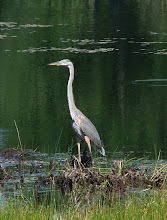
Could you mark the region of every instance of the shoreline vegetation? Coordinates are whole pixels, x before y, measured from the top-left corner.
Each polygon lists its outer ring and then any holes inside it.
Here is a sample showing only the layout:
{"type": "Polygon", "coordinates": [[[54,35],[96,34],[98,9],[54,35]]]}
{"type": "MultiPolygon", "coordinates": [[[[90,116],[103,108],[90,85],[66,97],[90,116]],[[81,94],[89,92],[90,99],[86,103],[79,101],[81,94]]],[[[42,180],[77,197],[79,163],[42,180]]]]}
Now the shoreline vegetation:
{"type": "Polygon", "coordinates": [[[107,197],[102,201],[95,199],[90,203],[84,203],[86,204],[79,203],[75,203],[75,199],[70,200],[66,201],[67,200],[62,199],[61,204],[56,204],[56,198],[47,205],[45,201],[37,206],[34,205],[33,201],[30,200],[26,202],[25,200],[19,201],[18,200],[11,202],[9,201],[5,207],[0,207],[0,219],[5,219],[30,220],[46,220],[58,219],[62,220],[67,219],[81,219],[85,220],[90,219],[94,220],[113,219],[123,219],[127,220],[132,219],[139,219],[150,220],[154,219],[159,220],[166,219],[167,217],[166,205],[167,201],[167,195],[165,190],[164,190],[145,194],[146,195],[126,194],[122,199],[120,195],[113,195],[111,198],[107,197]]]}
{"type": "Polygon", "coordinates": [[[103,165],[87,167],[79,164],[75,156],[73,165],[69,159],[65,160],[61,167],[56,164],[53,157],[48,163],[42,163],[42,161],[32,160],[28,161],[27,157],[33,156],[21,150],[11,148],[0,151],[0,157],[4,157],[10,164],[10,166],[0,164],[0,185],[1,189],[0,196],[0,219],[112,219],[167,219],[166,204],[167,204],[166,183],[167,165],[159,160],[155,161],[152,167],[146,165],[148,161],[140,159],[136,159],[127,161],[121,160],[113,160],[111,164],[107,167],[103,165]],[[16,162],[13,165],[11,158],[16,162]]]}

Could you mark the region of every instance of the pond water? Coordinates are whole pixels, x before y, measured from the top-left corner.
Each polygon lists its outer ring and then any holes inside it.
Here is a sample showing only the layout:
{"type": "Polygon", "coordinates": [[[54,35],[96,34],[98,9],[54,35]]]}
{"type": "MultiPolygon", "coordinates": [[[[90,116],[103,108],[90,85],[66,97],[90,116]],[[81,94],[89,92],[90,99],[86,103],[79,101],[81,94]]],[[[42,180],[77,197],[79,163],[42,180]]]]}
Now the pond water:
{"type": "Polygon", "coordinates": [[[48,63],[66,58],[70,59],[74,63],[75,69],[74,92],[76,105],[95,125],[101,137],[108,155],[112,152],[124,152],[132,157],[148,156],[154,159],[161,149],[163,158],[167,158],[167,61],[167,40],[166,1],[153,0],[125,1],[106,0],[102,1],[90,0],[85,0],[81,2],[69,0],[68,2],[63,0],[51,1],[31,1],[0,1],[0,8],[0,141],[0,149],[18,146],[18,140],[14,120],[16,121],[24,148],[37,149],[43,153],[66,152],[72,147],[76,148],[74,134],[71,128],[71,121],[68,108],[66,93],[66,88],[68,77],[68,69],[64,67],[49,67],[48,63]]]}

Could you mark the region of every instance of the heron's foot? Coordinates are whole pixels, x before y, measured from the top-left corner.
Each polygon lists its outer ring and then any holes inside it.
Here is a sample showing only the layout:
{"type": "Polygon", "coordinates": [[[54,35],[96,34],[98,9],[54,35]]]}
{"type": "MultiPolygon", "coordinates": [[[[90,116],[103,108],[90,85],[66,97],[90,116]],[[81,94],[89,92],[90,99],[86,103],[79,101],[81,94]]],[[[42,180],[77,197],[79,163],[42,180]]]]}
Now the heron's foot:
{"type": "Polygon", "coordinates": [[[81,164],[81,158],[78,157],[73,155],[74,160],[73,158],[73,160],[77,162],[79,164],[81,164]]]}
{"type": "Polygon", "coordinates": [[[73,157],[72,162],[72,166],[75,168],[79,166],[79,167],[81,166],[88,167],[92,166],[92,163],[93,161],[91,156],[89,152],[88,154],[85,150],[81,156],[80,158],[77,154],[76,157],[74,154],[73,157]]]}

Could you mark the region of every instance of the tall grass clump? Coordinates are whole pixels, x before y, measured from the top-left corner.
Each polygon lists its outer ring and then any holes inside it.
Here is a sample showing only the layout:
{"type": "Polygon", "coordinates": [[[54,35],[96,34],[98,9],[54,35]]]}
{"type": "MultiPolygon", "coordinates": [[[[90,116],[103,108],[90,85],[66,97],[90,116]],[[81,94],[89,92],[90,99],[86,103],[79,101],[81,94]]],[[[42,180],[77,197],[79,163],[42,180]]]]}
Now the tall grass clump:
{"type": "Polygon", "coordinates": [[[75,196],[76,195],[72,193],[67,196],[63,196],[61,193],[55,192],[50,197],[46,196],[37,203],[34,198],[28,200],[15,198],[15,200],[6,200],[6,203],[0,209],[0,219],[17,220],[46,220],[58,219],[62,220],[67,219],[67,220],[76,219],[90,220],[121,219],[128,220],[132,219],[153,220],[151,219],[162,220],[167,219],[167,210],[166,206],[167,202],[167,197],[166,190],[161,191],[154,191],[136,193],[123,195],[117,194],[107,196],[99,200],[97,194],[91,199],[84,199],[84,202],[81,197],[80,200],[76,200],[75,196]]]}

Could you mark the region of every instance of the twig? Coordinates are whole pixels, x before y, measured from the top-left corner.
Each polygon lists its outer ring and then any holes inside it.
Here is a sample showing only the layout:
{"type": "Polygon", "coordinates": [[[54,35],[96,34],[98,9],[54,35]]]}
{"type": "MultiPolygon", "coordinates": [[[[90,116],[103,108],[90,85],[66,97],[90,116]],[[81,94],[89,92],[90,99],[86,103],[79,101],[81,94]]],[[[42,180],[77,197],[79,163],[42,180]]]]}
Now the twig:
{"type": "Polygon", "coordinates": [[[4,173],[7,177],[8,175],[8,174],[2,164],[0,162],[0,168],[3,172],[3,175],[4,173]]]}
{"type": "Polygon", "coordinates": [[[14,121],[15,125],[18,137],[19,142],[21,149],[22,152],[23,150],[22,145],[19,132],[15,119],[14,121]]]}
{"type": "Polygon", "coordinates": [[[152,175],[150,180],[152,181],[156,179],[162,172],[166,170],[167,166],[167,164],[165,164],[165,165],[156,170],[156,173],[155,171],[153,175],[152,175]]]}

